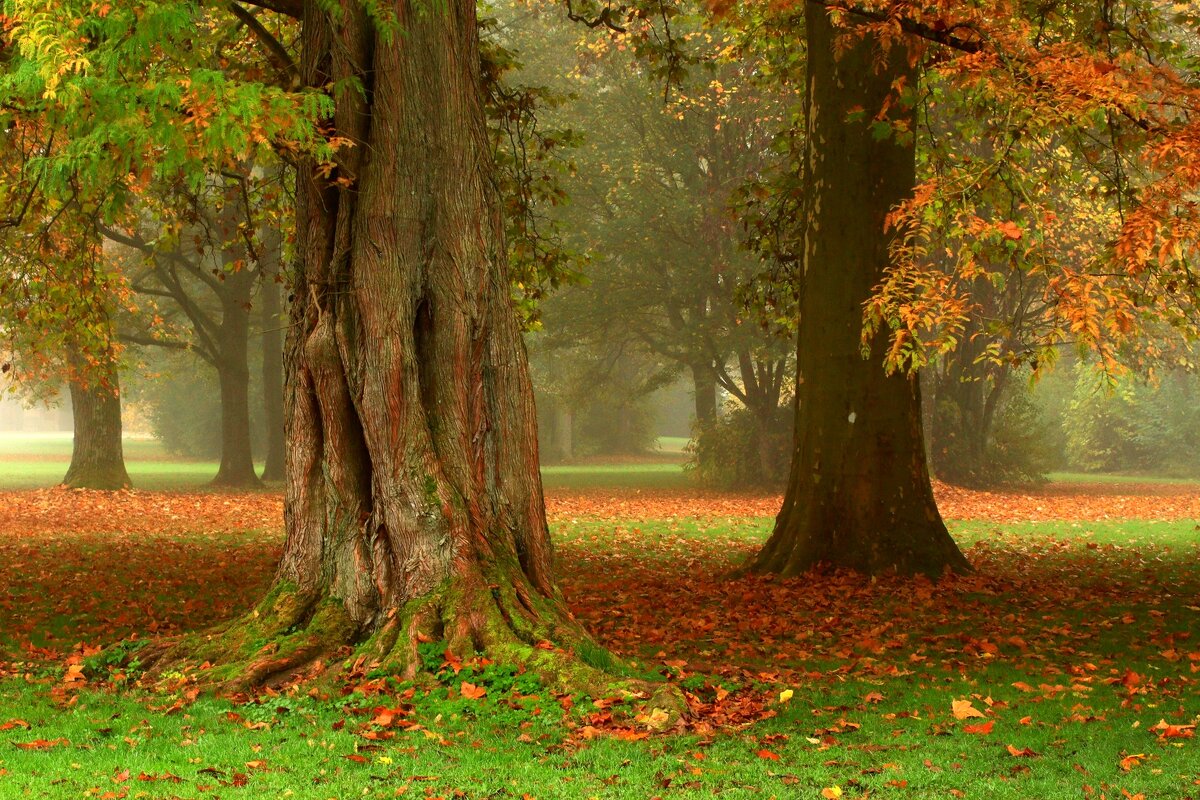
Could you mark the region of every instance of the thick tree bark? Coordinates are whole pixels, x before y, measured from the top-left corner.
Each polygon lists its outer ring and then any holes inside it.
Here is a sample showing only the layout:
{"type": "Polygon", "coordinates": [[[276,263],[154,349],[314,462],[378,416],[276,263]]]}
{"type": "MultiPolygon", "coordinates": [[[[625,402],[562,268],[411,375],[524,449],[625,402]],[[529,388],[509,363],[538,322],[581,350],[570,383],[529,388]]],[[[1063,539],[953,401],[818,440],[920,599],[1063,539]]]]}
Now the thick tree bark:
{"type": "Polygon", "coordinates": [[[324,176],[314,163],[300,164],[297,192],[298,266],[285,353],[287,452],[285,496],[286,542],[274,589],[253,615],[195,648],[192,657],[246,658],[230,675],[237,685],[271,680],[351,644],[376,668],[407,676],[421,669],[417,643],[432,639],[463,655],[478,651],[577,687],[595,670],[567,652],[589,638],[570,617],[552,579],[552,559],[539,472],[534,404],[526,356],[511,301],[499,205],[493,194],[491,149],[484,124],[475,0],[452,0],[435,8],[412,0],[392,4],[401,32],[378,33],[358,0],[344,0],[335,13],[314,0],[304,3],[302,75],[307,86],[335,87],[333,129],[355,145],[341,149],[335,174],[324,176]],[[274,642],[263,656],[262,639],[274,642]]]}
{"type": "MultiPolygon", "coordinates": [[[[885,330],[874,338],[868,359],[861,354],[863,306],[889,264],[889,244],[884,221],[889,210],[911,192],[915,181],[915,157],[911,140],[874,139],[869,127],[899,80],[911,87],[916,78],[901,45],[881,54],[877,39],[867,36],[835,54],[835,29],[823,4],[805,4],[808,42],[808,137],[805,180],[804,285],[800,319],[796,437],[789,487],[772,536],[753,562],[753,569],[792,575],[822,564],[873,573],[892,572],[939,574],[946,569],[965,570],[970,567],[947,532],[932,496],[922,436],[919,389],[916,377],[885,373],[881,362],[889,341],[885,330]]],[[[890,116],[912,114],[892,102],[890,116]]]]}
{"type": "Polygon", "coordinates": [[[261,478],[265,481],[282,481],[284,477],[285,443],[284,412],[283,359],[282,355],[283,341],[282,297],[281,284],[276,280],[279,264],[278,234],[276,234],[263,246],[272,262],[267,269],[260,265],[261,294],[262,348],[262,382],[265,420],[267,431],[267,449],[264,468],[261,478]]]}
{"type": "Polygon", "coordinates": [[[115,366],[110,365],[100,373],[93,369],[86,379],[72,380],[70,384],[74,432],[71,462],[62,483],[67,487],[80,489],[116,490],[129,488],[131,484],[123,459],[121,405],[118,374],[115,366]]]}
{"type": "Polygon", "coordinates": [[[238,488],[258,487],[260,483],[253,463],[249,399],[250,377],[248,352],[251,291],[255,277],[253,273],[243,268],[225,273],[226,290],[222,295],[222,314],[219,333],[217,369],[220,388],[221,410],[221,458],[219,470],[211,485],[238,488]]]}

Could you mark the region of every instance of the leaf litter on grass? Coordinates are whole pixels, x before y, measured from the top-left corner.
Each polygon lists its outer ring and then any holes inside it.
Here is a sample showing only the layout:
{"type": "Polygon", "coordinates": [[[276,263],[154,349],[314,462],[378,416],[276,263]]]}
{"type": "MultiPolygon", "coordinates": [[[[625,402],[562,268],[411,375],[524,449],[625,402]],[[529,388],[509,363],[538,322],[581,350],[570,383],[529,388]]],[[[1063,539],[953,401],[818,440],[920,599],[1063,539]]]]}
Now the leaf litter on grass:
{"type": "MultiPolygon", "coordinates": [[[[693,713],[686,727],[706,741],[718,731],[749,736],[749,757],[768,765],[800,746],[822,751],[890,745],[855,741],[879,726],[917,727],[921,737],[968,736],[1016,763],[1037,759],[1051,731],[1067,733],[1118,714],[1148,716],[1134,746],[1112,757],[1112,770],[1135,777],[1157,757],[1151,748],[1193,748],[1199,691],[1200,537],[1176,536],[1171,546],[1149,541],[1099,540],[1083,531],[1027,532],[1006,527],[978,535],[967,551],[978,573],[935,581],[821,572],[786,580],[765,576],[730,577],[767,534],[779,498],[649,490],[627,495],[587,490],[548,493],[548,509],[558,536],[561,579],[571,609],[605,647],[681,685],[693,713]],[[806,715],[811,718],[797,734],[753,733],[806,715]],[[921,691],[943,692],[952,684],[962,690],[934,704],[921,691]]],[[[190,630],[221,621],[249,608],[266,590],[281,546],[280,499],[272,495],[71,492],[53,490],[6,494],[0,515],[0,584],[9,588],[0,605],[0,661],[60,660],[68,678],[84,652],[117,638],[190,630]]],[[[1068,517],[1086,522],[1122,516],[1185,520],[1200,512],[1196,490],[1175,485],[1149,497],[1113,493],[1110,485],[1102,491],[1008,494],[937,489],[947,516],[969,515],[999,523],[1068,517]]],[[[568,742],[611,736],[635,741],[653,735],[654,726],[625,718],[600,703],[568,721],[568,742]]],[[[461,702],[493,702],[483,682],[460,680],[451,689],[461,702]]],[[[870,774],[894,789],[902,781],[886,766],[870,774]]],[[[26,733],[23,743],[57,742],[26,733]]]]}

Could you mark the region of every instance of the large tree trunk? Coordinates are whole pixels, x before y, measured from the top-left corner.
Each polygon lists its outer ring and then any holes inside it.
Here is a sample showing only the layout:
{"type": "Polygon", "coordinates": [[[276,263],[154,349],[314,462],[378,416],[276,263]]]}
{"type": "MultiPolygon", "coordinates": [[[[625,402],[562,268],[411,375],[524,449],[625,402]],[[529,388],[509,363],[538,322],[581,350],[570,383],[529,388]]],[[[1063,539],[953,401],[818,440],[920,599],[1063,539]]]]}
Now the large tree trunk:
{"type": "MultiPolygon", "coordinates": [[[[421,668],[417,642],[442,639],[453,653],[484,651],[493,659],[520,663],[536,673],[563,677],[564,648],[587,641],[556,591],[538,464],[535,412],[526,356],[512,304],[482,101],[475,1],[456,0],[434,7],[411,0],[394,4],[401,32],[378,34],[358,0],[345,0],[336,14],[312,0],[304,4],[302,73],[307,86],[336,87],[334,129],[355,144],[341,150],[335,175],[324,177],[312,162],[300,166],[297,195],[299,261],[285,354],[287,439],[286,542],[274,589],[255,614],[207,646],[224,661],[240,651],[253,663],[239,667],[236,682],[251,683],[287,673],[348,644],[358,648],[376,668],[408,676],[421,668]],[[259,656],[263,636],[274,640],[274,653],[259,656]]],[[[572,658],[570,683],[589,671],[572,658]]]]}
{"type": "Polygon", "coordinates": [[[97,368],[70,383],[74,431],[71,463],[62,483],[67,487],[81,489],[118,490],[132,486],[123,459],[121,407],[118,371],[110,364],[103,369],[97,368]]]}
{"type": "MultiPolygon", "coordinates": [[[[892,571],[938,574],[946,569],[965,570],[968,564],[947,532],[932,496],[922,437],[918,380],[913,376],[885,373],[881,361],[889,343],[886,329],[874,338],[867,360],[861,354],[862,307],[890,263],[884,216],[915,186],[915,157],[911,140],[873,138],[869,126],[899,80],[912,87],[916,77],[902,46],[895,46],[881,59],[879,40],[868,36],[835,54],[835,29],[823,4],[807,2],[808,70],[804,290],[801,306],[798,358],[797,427],[789,487],[772,536],[753,563],[753,569],[792,575],[822,564],[874,573],[892,571]],[[856,110],[859,120],[847,119],[856,110]]],[[[890,116],[912,114],[892,102],[890,116]]]]}
{"type": "Polygon", "coordinates": [[[249,488],[261,485],[253,463],[249,399],[250,375],[248,355],[251,290],[255,276],[243,268],[226,274],[227,291],[222,295],[222,315],[217,368],[220,388],[221,410],[221,458],[219,470],[211,485],[235,488],[249,488]]]}
{"type": "Polygon", "coordinates": [[[264,416],[267,432],[267,449],[264,468],[261,478],[265,481],[283,481],[284,475],[285,447],[283,365],[282,351],[283,345],[282,295],[281,286],[277,279],[279,263],[279,238],[276,232],[263,246],[272,260],[271,268],[261,270],[262,374],[262,384],[264,407],[264,416]]]}

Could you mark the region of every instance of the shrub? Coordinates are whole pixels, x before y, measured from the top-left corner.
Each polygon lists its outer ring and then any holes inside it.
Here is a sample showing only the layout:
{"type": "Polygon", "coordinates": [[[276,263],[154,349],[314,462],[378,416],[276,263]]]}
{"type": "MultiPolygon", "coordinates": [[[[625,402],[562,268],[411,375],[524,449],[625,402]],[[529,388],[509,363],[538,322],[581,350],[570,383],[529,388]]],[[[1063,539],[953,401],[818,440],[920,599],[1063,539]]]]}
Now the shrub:
{"type": "Polygon", "coordinates": [[[687,449],[689,459],[685,467],[704,487],[724,490],[741,489],[776,489],[786,484],[790,467],[793,441],[794,413],[790,405],[776,408],[768,421],[762,421],[746,407],[731,404],[713,424],[697,430],[687,449]]]}

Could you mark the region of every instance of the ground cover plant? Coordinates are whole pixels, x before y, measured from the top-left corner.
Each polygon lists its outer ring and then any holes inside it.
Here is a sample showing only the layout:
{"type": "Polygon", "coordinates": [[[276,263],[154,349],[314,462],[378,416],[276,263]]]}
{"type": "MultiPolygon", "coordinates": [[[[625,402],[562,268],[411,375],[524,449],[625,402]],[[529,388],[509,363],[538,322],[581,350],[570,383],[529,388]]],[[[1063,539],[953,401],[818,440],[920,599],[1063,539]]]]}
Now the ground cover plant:
{"type": "Polygon", "coordinates": [[[387,797],[1200,797],[1200,770],[1194,733],[1200,710],[1200,530],[1200,495],[1189,485],[1056,484],[1022,495],[937,488],[951,531],[978,572],[940,580],[877,578],[835,573],[784,579],[737,573],[769,533],[779,498],[669,489],[592,486],[550,489],[547,504],[571,612],[632,672],[675,682],[686,692],[692,716],[669,732],[613,698],[553,695],[530,677],[483,661],[448,657],[438,641],[421,650],[435,680],[414,687],[359,668],[334,685],[312,683],[223,699],[196,694],[193,674],[169,675],[154,691],[128,690],[136,677],[105,644],[201,628],[246,613],[268,585],[283,543],[277,494],[45,491],[4,492],[0,520],[0,797],[387,797]]]}

